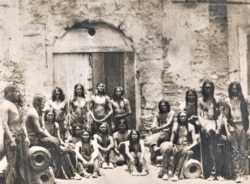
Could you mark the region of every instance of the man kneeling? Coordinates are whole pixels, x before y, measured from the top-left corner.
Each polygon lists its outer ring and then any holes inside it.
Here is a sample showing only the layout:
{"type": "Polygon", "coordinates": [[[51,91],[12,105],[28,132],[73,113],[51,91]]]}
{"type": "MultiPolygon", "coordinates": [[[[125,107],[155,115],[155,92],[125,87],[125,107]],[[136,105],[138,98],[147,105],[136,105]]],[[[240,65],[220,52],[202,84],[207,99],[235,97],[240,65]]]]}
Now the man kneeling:
{"type": "Polygon", "coordinates": [[[163,154],[162,168],[158,176],[164,178],[162,179],[167,180],[170,175],[174,174],[172,178],[172,181],[178,181],[182,167],[184,163],[184,161],[191,157],[192,153],[193,153],[191,149],[192,148],[197,144],[197,142],[195,138],[195,130],[193,125],[189,123],[188,124],[188,120],[187,115],[185,111],[178,113],[177,119],[178,123],[175,123],[173,127],[170,141],[172,144],[172,146],[169,146],[165,151],[164,156],[163,154]],[[173,158],[173,160],[171,159],[169,158],[173,158]]]}

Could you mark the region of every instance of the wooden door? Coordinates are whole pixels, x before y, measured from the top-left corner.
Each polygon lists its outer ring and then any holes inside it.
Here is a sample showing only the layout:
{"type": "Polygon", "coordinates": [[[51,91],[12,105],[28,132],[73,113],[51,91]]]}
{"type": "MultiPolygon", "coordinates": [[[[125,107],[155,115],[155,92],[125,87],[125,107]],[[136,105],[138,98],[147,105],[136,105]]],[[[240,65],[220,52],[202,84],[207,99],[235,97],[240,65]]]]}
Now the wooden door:
{"type": "Polygon", "coordinates": [[[75,54],[55,54],[53,55],[54,67],[54,87],[58,86],[62,88],[67,98],[68,99],[72,98],[74,93],[74,88],[75,84],[80,83],[84,86],[85,90],[85,94],[86,92],[88,97],[91,95],[92,85],[92,70],[89,59],[90,55],[88,54],[84,54],[79,53],[75,54]]]}

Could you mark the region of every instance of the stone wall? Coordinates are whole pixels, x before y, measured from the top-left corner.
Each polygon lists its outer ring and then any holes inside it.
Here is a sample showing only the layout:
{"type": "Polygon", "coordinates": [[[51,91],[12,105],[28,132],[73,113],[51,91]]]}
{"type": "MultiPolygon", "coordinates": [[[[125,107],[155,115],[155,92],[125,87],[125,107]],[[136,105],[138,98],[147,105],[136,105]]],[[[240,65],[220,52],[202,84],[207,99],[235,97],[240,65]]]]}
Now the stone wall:
{"type": "Polygon", "coordinates": [[[250,93],[249,88],[250,87],[248,78],[247,63],[248,63],[247,58],[247,52],[249,55],[249,48],[247,48],[247,36],[250,35],[250,20],[247,18],[250,12],[250,6],[249,4],[247,5],[237,5],[236,9],[236,5],[232,5],[228,6],[228,29],[229,37],[228,41],[229,49],[229,61],[230,67],[229,71],[230,75],[230,80],[236,80],[241,81],[242,86],[245,97],[249,96],[250,93]]]}
{"type": "Polygon", "coordinates": [[[1,80],[0,83],[0,95],[2,100],[3,94],[3,89],[9,84],[17,84],[20,88],[24,95],[24,73],[25,69],[23,59],[23,55],[22,46],[23,44],[22,27],[19,14],[19,9],[17,1],[5,1],[1,0],[0,3],[0,42],[1,46],[0,53],[0,76],[1,80]]]}
{"type": "Polygon", "coordinates": [[[185,93],[188,88],[193,88],[199,91],[201,83],[204,79],[210,77],[211,69],[209,69],[210,65],[209,60],[210,62],[209,41],[209,13],[208,4],[177,4],[165,3],[164,10],[164,14],[165,14],[163,22],[164,38],[166,41],[165,47],[164,68],[163,76],[164,92],[164,97],[176,107],[178,107],[179,103],[184,101],[185,97],[185,93]]]}
{"type": "Polygon", "coordinates": [[[24,49],[27,68],[26,76],[26,97],[30,103],[34,93],[39,91],[49,97],[53,86],[52,82],[43,76],[53,76],[47,62],[46,55],[48,48],[52,47],[57,39],[62,37],[66,32],[65,28],[70,28],[77,22],[81,22],[85,21],[97,23],[105,23],[121,31],[128,39],[132,41],[135,55],[136,71],[138,82],[138,93],[140,93],[142,101],[142,113],[143,119],[147,119],[146,115],[152,116],[152,111],[154,111],[157,103],[162,97],[162,80],[161,78],[163,65],[162,56],[162,20],[163,14],[162,9],[163,5],[161,1],[137,1],[133,0],[125,1],[84,1],[80,0],[70,1],[62,1],[57,0],[52,2],[42,1],[22,1],[22,11],[24,30],[24,37],[26,45],[24,49]],[[35,84],[36,88],[32,89],[35,84]],[[28,80],[32,78],[34,80],[28,80]]]}
{"type": "Polygon", "coordinates": [[[26,105],[30,104],[34,93],[42,93],[49,98],[53,87],[53,72],[48,54],[58,39],[62,38],[68,29],[79,22],[100,23],[105,24],[121,32],[127,39],[131,41],[134,52],[136,78],[137,82],[136,90],[139,124],[145,124],[149,126],[157,109],[158,102],[163,98],[171,102],[174,110],[178,110],[179,102],[184,101],[185,91],[189,88],[195,88],[199,93],[202,82],[208,78],[216,83],[216,95],[226,95],[229,81],[241,79],[246,86],[248,83],[244,76],[247,72],[244,66],[240,67],[240,61],[246,64],[246,46],[243,38],[250,33],[248,16],[250,12],[248,1],[244,0],[239,1],[233,0],[190,0],[186,1],[176,0],[107,0],[103,1],[97,0],[73,0],[69,1],[59,0],[48,1],[42,0],[14,0],[10,1],[0,0],[0,39],[1,43],[0,58],[0,75],[1,79],[0,90],[4,88],[6,84],[14,82],[18,84],[25,95],[26,105]]]}

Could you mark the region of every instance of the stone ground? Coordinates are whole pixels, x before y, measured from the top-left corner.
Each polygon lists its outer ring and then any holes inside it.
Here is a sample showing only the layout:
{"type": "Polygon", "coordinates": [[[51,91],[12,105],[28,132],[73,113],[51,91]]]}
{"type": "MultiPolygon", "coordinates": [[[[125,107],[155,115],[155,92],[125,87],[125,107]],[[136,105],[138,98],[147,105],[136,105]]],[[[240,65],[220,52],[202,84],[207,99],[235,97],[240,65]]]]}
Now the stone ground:
{"type": "MultiPolygon", "coordinates": [[[[117,167],[113,169],[101,169],[102,174],[105,174],[102,176],[97,178],[93,178],[85,179],[87,178],[82,178],[82,180],[66,180],[58,179],[56,180],[56,184],[105,184],[154,184],[152,183],[162,184],[167,182],[170,183],[195,184],[205,184],[209,183],[214,184],[233,184],[236,182],[232,180],[216,181],[208,181],[200,178],[194,179],[190,179],[180,180],[177,182],[172,182],[171,179],[167,181],[157,178],[157,174],[158,168],[155,166],[151,165],[149,161],[148,161],[149,175],[145,176],[134,176],[130,175],[127,169],[127,166],[123,166],[117,167]]],[[[246,184],[250,182],[250,176],[244,178],[244,182],[242,183],[246,184]]],[[[149,160],[149,154],[147,150],[146,159],[146,160],[149,160]]]]}

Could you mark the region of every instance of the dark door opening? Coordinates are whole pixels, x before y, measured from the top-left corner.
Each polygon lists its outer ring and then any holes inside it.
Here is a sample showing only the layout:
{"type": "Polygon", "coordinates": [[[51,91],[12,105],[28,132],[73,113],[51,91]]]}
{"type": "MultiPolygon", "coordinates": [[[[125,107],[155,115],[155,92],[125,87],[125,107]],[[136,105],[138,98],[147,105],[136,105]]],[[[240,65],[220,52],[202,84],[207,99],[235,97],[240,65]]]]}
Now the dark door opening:
{"type": "Polygon", "coordinates": [[[92,71],[93,93],[97,84],[100,82],[105,83],[105,88],[106,94],[112,98],[114,89],[117,85],[123,87],[125,94],[124,96],[129,99],[132,111],[132,115],[127,117],[128,123],[130,128],[136,128],[136,115],[135,92],[135,85],[134,66],[134,62],[133,53],[115,52],[110,52],[106,53],[92,53],[92,71]]]}

